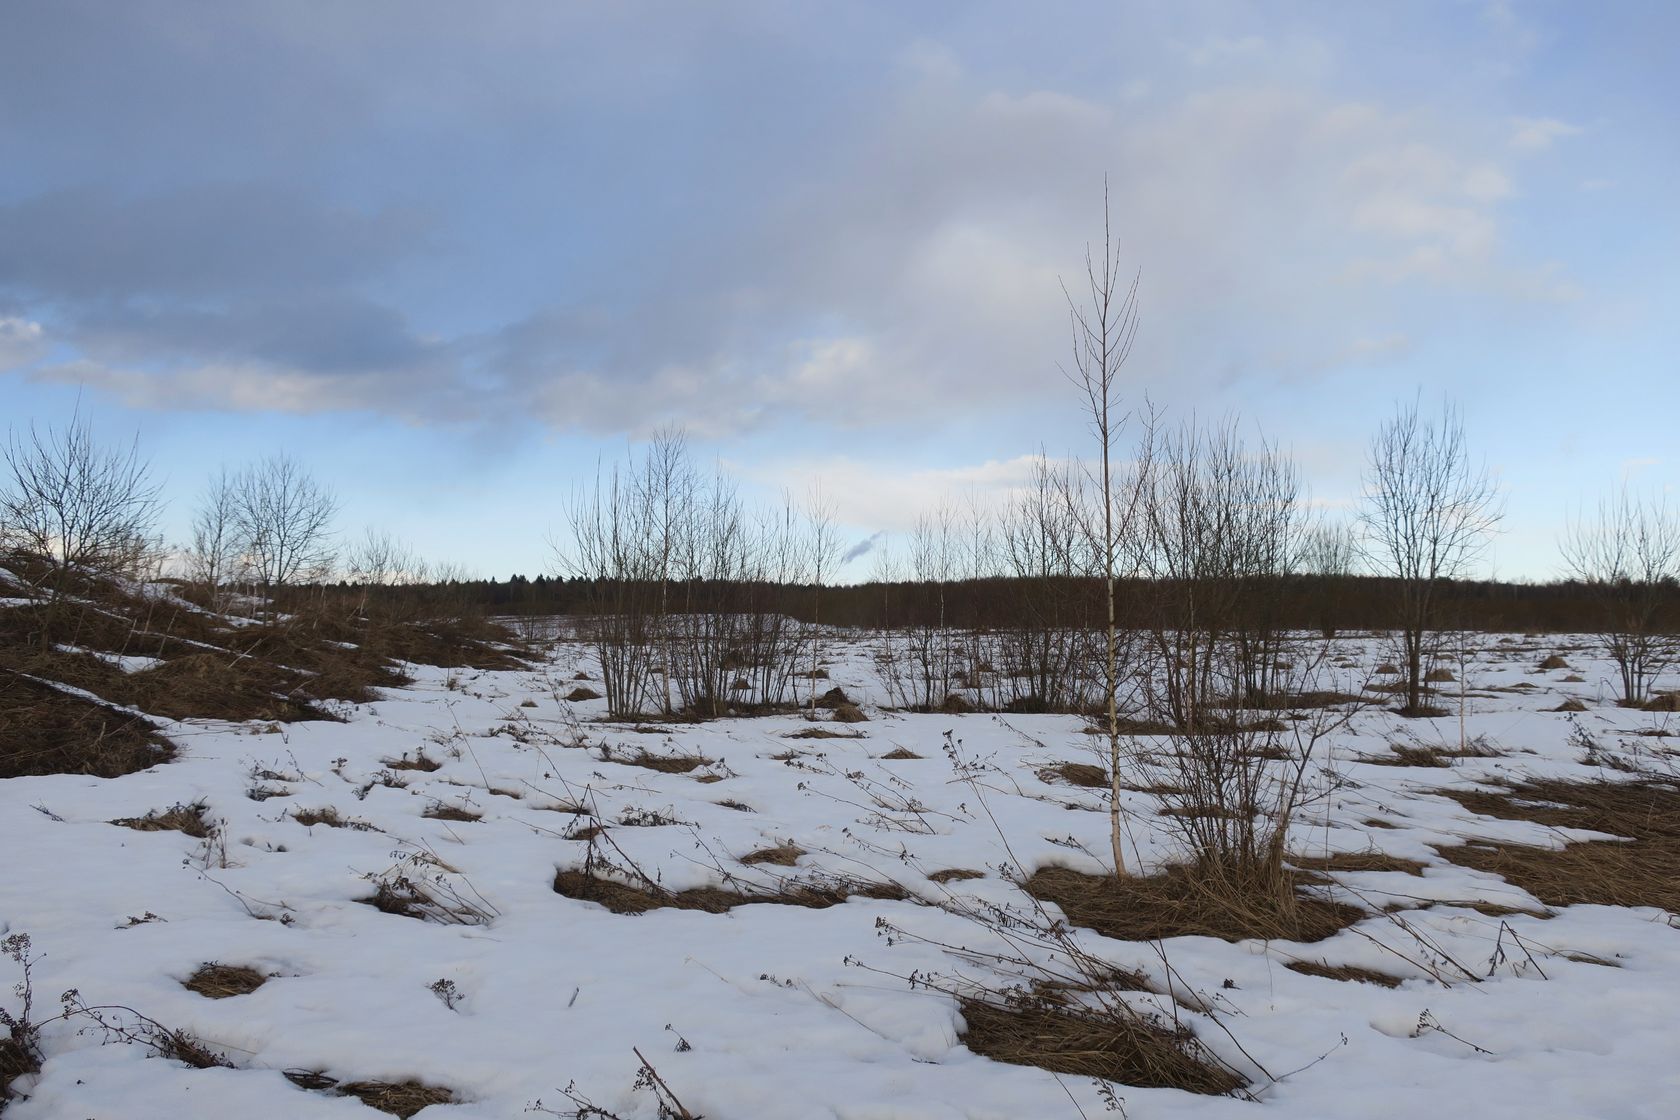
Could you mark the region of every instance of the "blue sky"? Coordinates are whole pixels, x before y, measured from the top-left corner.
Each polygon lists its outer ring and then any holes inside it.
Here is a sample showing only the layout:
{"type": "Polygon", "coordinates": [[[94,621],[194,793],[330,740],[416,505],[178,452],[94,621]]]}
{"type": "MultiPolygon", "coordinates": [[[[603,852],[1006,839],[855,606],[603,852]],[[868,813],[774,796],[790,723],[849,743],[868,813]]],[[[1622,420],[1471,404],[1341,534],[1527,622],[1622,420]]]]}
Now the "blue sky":
{"type": "Polygon", "coordinates": [[[677,422],[758,494],[822,484],[852,539],[901,530],[943,496],[995,496],[1020,480],[1028,456],[1085,451],[1078,400],[1056,369],[1068,349],[1059,277],[1073,275],[1100,225],[1105,174],[1124,261],[1142,271],[1143,327],[1123,390],[1178,417],[1239,415],[1297,456],[1317,502],[1339,509],[1355,501],[1366,441],[1397,399],[1450,397],[1507,494],[1507,520],[1484,565],[1502,577],[1549,578],[1564,516],[1624,480],[1647,492],[1680,484],[1672,431],[1680,406],[1680,222],[1671,198],[1680,175],[1680,79],[1669,64],[1680,8],[1668,3],[806,3],[14,3],[0,41],[0,421],[60,423],[79,402],[109,438],[138,437],[168,485],[170,537],[181,538],[194,495],[215,468],[286,449],[339,492],[347,537],[371,525],[487,575],[544,570],[572,488],[659,424],[677,422]]]}

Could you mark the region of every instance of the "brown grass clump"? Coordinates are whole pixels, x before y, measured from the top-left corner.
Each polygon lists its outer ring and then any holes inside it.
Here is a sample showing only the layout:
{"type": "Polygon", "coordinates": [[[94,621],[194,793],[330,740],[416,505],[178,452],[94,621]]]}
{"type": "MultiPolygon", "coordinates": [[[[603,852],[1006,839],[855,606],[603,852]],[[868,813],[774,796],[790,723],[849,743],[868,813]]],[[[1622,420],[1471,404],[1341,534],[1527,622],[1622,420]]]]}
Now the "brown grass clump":
{"type": "Polygon", "coordinates": [[[1231,1094],[1247,1083],[1203,1048],[1188,1029],[1118,1008],[1110,1011],[1070,1005],[1059,1006],[1047,999],[1028,999],[1002,1004],[970,999],[959,1004],[966,1026],[960,1038],[971,1051],[994,1060],[1124,1085],[1177,1089],[1209,1095],[1231,1094]]]}
{"type": "Polygon", "coordinates": [[[1432,683],[1447,683],[1456,682],[1457,678],[1451,670],[1444,667],[1438,667],[1427,672],[1424,676],[1424,681],[1432,683]]]}
{"type": "Polygon", "coordinates": [[[1377,666],[1373,671],[1373,675],[1399,675],[1400,671],[1398,667],[1391,663],[1384,663],[1377,666]]]}
{"type": "Polygon", "coordinates": [[[684,774],[704,765],[710,765],[714,760],[698,754],[692,755],[656,755],[640,749],[636,754],[628,757],[612,756],[611,761],[671,774],[684,774]]]}
{"type": "Polygon", "coordinates": [[[434,772],[441,768],[442,763],[429,757],[423,750],[418,750],[412,760],[406,753],[399,759],[381,759],[382,765],[391,770],[400,770],[417,771],[429,773],[434,772]]]}
{"type": "Polygon", "coordinates": [[[220,999],[247,994],[261,987],[268,978],[251,967],[225,965],[215,962],[207,962],[199,967],[188,979],[182,982],[183,987],[207,998],[220,999]]]}
{"type": "Polygon", "coordinates": [[[1680,692],[1668,692],[1654,695],[1642,705],[1642,710],[1650,712],[1680,712],[1680,692]]]}
{"type": "Polygon", "coordinates": [[[153,810],[141,817],[115,819],[108,823],[140,831],[177,831],[194,838],[203,839],[212,835],[215,830],[205,816],[208,806],[201,801],[188,804],[178,804],[166,810],[153,810]]]}
{"type": "Polygon", "coordinates": [[[977,870],[958,868],[951,868],[930,873],[926,876],[930,881],[942,884],[957,881],[961,881],[984,878],[986,873],[977,870]]]}
{"type": "Polygon", "coordinates": [[[1290,894],[1278,899],[1273,892],[1226,889],[1183,867],[1172,867],[1155,876],[1090,875],[1064,868],[1042,868],[1021,884],[1034,897],[1060,906],[1071,923],[1120,940],[1150,940],[1179,936],[1210,936],[1233,942],[1253,938],[1311,942],[1322,940],[1367,916],[1361,909],[1302,893],[1297,888],[1308,884],[1301,876],[1285,872],[1290,894]]]}
{"type": "Polygon", "coordinates": [[[1544,671],[1569,669],[1571,665],[1561,656],[1553,653],[1539,663],[1538,668],[1544,671]]]}
{"type": "Polygon", "coordinates": [[[1285,967],[1297,973],[1339,981],[1375,984],[1387,988],[1397,988],[1403,982],[1402,978],[1386,973],[1353,965],[1331,965],[1323,961],[1298,960],[1286,963],[1285,967]]]}
{"type": "Polygon", "coordinates": [[[1106,770],[1093,764],[1069,762],[1039,769],[1036,776],[1048,783],[1060,782],[1086,788],[1108,788],[1110,784],[1109,776],[1106,770]]]}
{"type": "MultiPolygon", "coordinates": [[[[798,731],[785,734],[782,738],[801,740],[826,739],[862,739],[866,737],[860,732],[844,732],[836,731],[824,726],[818,725],[805,728],[798,731]]],[[[790,754],[789,757],[797,757],[790,754]]],[[[779,758],[777,760],[787,761],[779,758]]]]}
{"type": "Polygon", "coordinates": [[[1539,825],[1591,830],[1629,839],[1573,842],[1559,849],[1481,841],[1438,850],[1453,863],[1496,874],[1550,906],[1585,904],[1656,907],[1680,913],[1680,786],[1666,780],[1642,779],[1623,782],[1572,782],[1548,780],[1517,783],[1503,790],[1442,791],[1475,813],[1506,819],[1533,821],[1539,825]]]}
{"type": "Polygon", "coordinates": [[[850,724],[868,722],[868,717],[859,706],[849,703],[843,703],[835,706],[833,718],[835,722],[850,724]]]}
{"type": "Polygon", "coordinates": [[[435,804],[427,809],[422,813],[423,817],[430,819],[469,823],[479,821],[483,815],[461,807],[442,804],[435,804]]]}
{"type": "Polygon", "coordinates": [[[394,1115],[405,1120],[431,1105],[454,1103],[455,1098],[451,1090],[425,1085],[413,1079],[401,1082],[361,1081],[340,1085],[336,1091],[339,1095],[355,1097],[371,1108],[394,1115]]]}
{"type": "Polygon", "coordinates": [[[778,846],[756,850],[741,857],[740,862],[746,865],[772,864],[780,866],[794,866],[799,857],[806,854],[804,850],[791,843],[784,843],[778,846]]]}
{"type": "Polygon", "coordinates": [[[1578,699],[1574,698],[1568,698],[1551,711],[1558,712],[1583,712],[1587,710],[1586,705],[1578,699]]]}
{"type": "Polygon", "coordinates": [[[341,1084],[335,1079],[319,1071],[283,1070],[285,1077],[295,1085],[306,1090],[355,1097],[370,1107],[406,1119],[431,1105],[456,1103],[452,1091],[439,1087],[427,1086],[413,1079],[401,1082],[367,1080],[341,1084]]]}
{"type": "Polygon", "coordinates": [[[0,665],[0,778],[60,773],[110,778],[147,769],[174,757],[174,745],[157,733],[157,726],[144,718],[65,693],[46,684],[13,674],[0,665]]]}
{"type": "Polygon", "coordinates": [[[633,915],[663,908],[722,913],[745,904],[783,904],[815,909],[824,909],[856,897],[903,901],[908,895],[896,885],[814,877],[806,880],[786,880],[769,889],[740,891],[716,887],[703,887],[674,892],[653,884],[638,886],[592,874],[584,870],[568,869],[558,871],[552,885],[555,892],[567,897],[600,904],[615,913],[633,915]]]}
{"type": "Polygon", "coordinates": [[[292,817],[298,823],[308,827],[319,825],[335,828],[348,828],[355,831],[377,831],[372,824],[343,817],[335,807],[327,806],[319,809],[292,810],[292,817]]]}
{"type": "Polygon", "coordinates": [[[603,695],[585,686],[577,686],[566,695],[565,699],[571,702],[586,702],[601,699],[603,695]]]}
{"type": "Polygon", "coordinates": [[[1401,872],[1416,876],[1421,875],[1426,863],[1374,850],[1357,852],[1343,852],[1317,856],[1289,855],[1285,857],[1288,863],[1299,870],[1319,872],[1401,872]]]}
{"type": "Polygon", "coordinates": [[[884,760],[912,760],[921,759],[923,756],[910,751],[902,746],[892,751],[878,757],[884,760]]]}
{"type": "Polygon", "coordinates": [[[1434,745],[1390,743],[1392,754],[1388,756],[1365,756],[1359,760],[1373,765],[1442,768],[1450,767],[1452,759],[1479,757],[1500,757],[1498,752],[1476,742],[1472,742],[1462,747],[1451,747],[1443,745],[1434,745]]]}

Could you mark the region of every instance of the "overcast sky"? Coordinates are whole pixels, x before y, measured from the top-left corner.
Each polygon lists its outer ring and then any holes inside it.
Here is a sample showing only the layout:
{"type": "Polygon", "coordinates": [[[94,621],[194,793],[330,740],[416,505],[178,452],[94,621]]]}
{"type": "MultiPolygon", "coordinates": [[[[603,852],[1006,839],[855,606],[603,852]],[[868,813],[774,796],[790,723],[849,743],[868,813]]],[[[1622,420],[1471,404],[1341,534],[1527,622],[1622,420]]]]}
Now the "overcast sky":
{"type": "Polygon", "coordinates": [[[1352,505],[1369,436],[1398,399],[1451,397],[1507,494],[1507,522],[1488,559],[1497,575],[1548,578],[1565,514],[1625,479],[1647,491],[1680,484],[1674,429],[1680,416],[1679,4],[1620,2],[704,3],[6,2],[0,34],[0,420],[61,423],[79,400],[104,436],[139,440],[167,481],[174,539],[208,473],[283,449],[341,494],[347,533],[375,525],[490,576],[543,570],[571,488],[658,424],[676,421],[758,493],[822,483],[853,541],[901,529],[944,495],[993,494],[1019,480],[1031,455],[1086,451],[1077,397],[1057,370],[1069,347],[1062,289],[1101,228],[1105,174],[1123,261],[1142,272],[1142,330],[1122,391],[1177,416],[1238,417],[1294,453],[1321,505],[1352,505]]]}

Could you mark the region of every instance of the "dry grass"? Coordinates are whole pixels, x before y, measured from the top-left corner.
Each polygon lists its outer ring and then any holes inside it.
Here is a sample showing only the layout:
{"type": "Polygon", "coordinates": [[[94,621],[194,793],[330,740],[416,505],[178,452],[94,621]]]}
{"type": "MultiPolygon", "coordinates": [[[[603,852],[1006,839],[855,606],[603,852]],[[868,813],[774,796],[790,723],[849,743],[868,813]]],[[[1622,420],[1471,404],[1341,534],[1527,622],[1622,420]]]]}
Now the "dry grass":
{"type": "Polygon", "coordinates": [[[573,869],[558,870],[552,886],[555,892],[570,898],[597,903],[618,914],[639,914],[662,908],[722,913],[745,904],[785,904],[820,910],[843,902],[852,897],[901,900],[909,896],[897,885],[818,877],[784,881],[766,889],[735,890],[712,886],[673,892],[653,884],[638,886],[573,869]]]}
{"type": "Polygon", "coordinates": [[[1304,893],[1298,888],[1310,885],[1302,876],[1286,874],[1290,893],[1278,898],[1277,892],[1226,889],[1187,869],[1175,866],[1156,876],[1094,876],[1064,868],[1042,868],[1021,885],[1036,898],[1059,905],[1071,923],[1120,940],[1150,940],[1180,936],[1209,936],[1233,942],[1253,938],[1311,942],[1322,940],[1367,916],[1361,909],[1304,893]]]}
{"type": "Polygon", "coordinates": [[[111,778],[143,770],[173,758],[174,747],[150,721],[12,674],[0,666],[0,778],[49,774],[69,774],[111,778]]]}
{"type": "Polygon", "coordinates": [[[1386,973],[1353,965],[1331,965],[1324,961],[1300,960],[1286,963],[1285,967],[1297,973],[1339,981],[1374,984],[1386,988],[1397,988],[1403,982],[1402,978],[1386,973]]]}
{"type": "Polygon", "coordinates": [[[986,873],[977,870],[958,868],[953,868],[932,872],[926,876],[930,881],[943,884],[949,882],[970,880],[984,878],[986,873]]]}
{"type": "Polygon", "coordinates": [[[251,967],[225,965],[215,962],[207,962],[199,967],[182,985],[189,990],[211,999],[221,999],[247,994],[261,987],[268,978],[251,967]]]}
{"type": "Polygon", "coordinates": [[[1396,856],[1376,850],[1358,852],[1343,852],[1326,855],[1286,855],[1287,862],[1298,870],[1314,872],[1400,872],[1420,877],[1427,863],[1396,856]]]}
{"type": "Polygon", "coordinates": [[[1564,670],[1571,668],[1568,662],[1561,655],[1551,654],[1539,663],[1538,668],[1543,671],[1564,670]]]}
{"type": "Polygon", "coordinates": [[[883,760],[916,760],[924,757],[902,747],[900,747],[892,751],[878,757],[883,760]]]}
{"type": "Polygon", "coordinates": [[[1036,773],[1039,778],[1047,783],[1063,783],[1085,788],[1108,788],[1110,784],[1108,772],[1104,769],[1093,764],[1069,762],[1039,769],[1036,773]]]}
{"type": "Polygon", "coordinates": [[[1385,766],[1441,768],[1450,767],[1453,759],[1500,757],[1500,752],[1474,741],[1462,747],[1416,743],[1390,743],[1391,755],[1362,756],[1359,761],[1374,765],[1385,766]]]}
{"type": "Polygon", "coordinates": [[[431,819],[467,823],[476,822],[482,819],[483,815],[461,807],[442,804],[435,804],[424,811],[421,816],[431,819]]]}
{"type": "Polygon", "coordinates": [[[805,728],[798,731],[785,734],[782,738],[801,740],[834,739],[862,739],[866,736],[860,732],[842,732],[833,730],[827,727],[818,725],[805,728]]]}
{"type": "Polygon", "coordinates": [[[566,695],[565,699],[570,702],[585,702],[602,699],[602,694],[584,686],[577,686],[566,695]]]}
{"type": "Polygon", "coordinates": [[[341,816],[336,807],[327,806],[317,809],[293,810],[291,815],[295,821],[307,827],[322,825],[334,828],[348,828],[355,831],[378,831],[372,824],[341,816]]]}
{"type": "Polygon", "coordinates": [[[1518,783],[1503,790],[1442,791],[1473,812],[1504,819],[1525,820],[1552,827],[1592,830],[1628,839],[1576,842],[1557,849],[1482,841],[1438,850],[1453,863],[1496,874],[1550,906],[1585,904],[1656,907],[1680,913],[1680,786],[1666,780],[1642,779],[1623,782],[1572,782],[1549,780],[1518,783]]]}
{"type": "Polygon", "coordinates": [[[370,1107],[405,1119],[432,1105],[456,1103],[453,1091],[441,1087],[427,1086],[416,1080],[397,1082],[371,1080],[343,1083],[319,1071],[293,1069],[284,1071],[284,1076],[295,1085],[306,1090],[356,1098],[370,1107]]]}
{"type": "Polygon", "coordinates": [[[644,750],[639,750],[636,754],[629,756],[610,755],[609,760],[627,765],[631,765],[670,774],[685,774],[701,766],[710,765],[714,760],[698,754],[690,755],[677,754],[673,755],[657,755],[644,750]]]}
{"type": "Polygon", "coordinates": [[[960,1038],[971,1051],[994,1060],[1123,1085],[1176,1089],[1208,1095],[1232,1094],[1247,1083],[1205,1050],[1189,1031],[1125,1010],[1095,1010],[1077,1005],[1058,1006],[1050,1000],[1034,999],[1002,1004],[964,999],[960,1006],[966,1027],[960,1038]]]}
{"type": "Polygon", "coordinates": [[[215,830],[205,816],[208,806],[201,801],[189,804],[178,804],[166,810],[153,810],[141,817],[113,819],[109,823],[140,831],[177,831],[194,838],[202,839],[210,837],[215,830]]]}
{"type": "Polygon", "coordinates": [[[741,857],[740,862],[746,865],[771,864],[781,866],[794,866],[799,858],[806,854],[805,850],[791,843],[784,843],[777,846],[756,850],[741,857]]]}
{"type": "Polygon", "coordinates": [[[429,757],[423,750],[418,750],[412,760],[406,753],[399,759],[382,759],[382,765],[391,770],[398,770],[417,771],[429,773],[434,772],[441,768],[442,763],[429,757]]]}
{"type": "Polygon", "coordinates": [[[427,1086],[413,1079],[401,1082],[361,1081],[340,1085],[336,1091],[341,1095],[355,1097],[367,1106],[406,1120],[425,1108],[435,1105],[453,1103],[455,1099],[452,1091],[439,1087],[427,1086]]]}

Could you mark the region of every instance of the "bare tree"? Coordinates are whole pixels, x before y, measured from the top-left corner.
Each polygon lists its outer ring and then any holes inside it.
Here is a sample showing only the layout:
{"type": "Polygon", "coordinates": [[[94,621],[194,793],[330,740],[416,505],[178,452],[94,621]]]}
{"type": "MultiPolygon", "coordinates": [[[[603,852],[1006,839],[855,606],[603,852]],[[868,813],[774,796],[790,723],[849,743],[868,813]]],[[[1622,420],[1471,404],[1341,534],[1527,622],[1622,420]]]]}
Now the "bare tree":
{"type": "Polygon", "coordinates": [[[1118,698],[1121,679],[1116,611],[1117,562],[1135,505],[1115,483],[1115,454],[1128,415],[1120,409],[1118,377],[1133,348],[1139,324],[1138,296],[1140,277],[1135,273],[1128,284],[1121,271],[1120,247],[1111,234],[1109,205],[1105,183],[1103,244],[1100,258],[1087,249],[1085,298],[1077,301],[1063,284],[1072,333],[1072,369],[1063,372],[1081,392],[1099,450],[1097,537],[1095,551],[1106,593],[1106,643],[1103,680],[1109,745],[1111,849],[1117,875],[1127,874],[1122,844],[1121,757],[1118,698]]]}
{"type": "Polygon", "coordinates": [[[228,588],[244,580],[248,574],[244,548],[240,540],[234,479],[224,468],[215,475],[201,495],[191,523],[192,539],[186,554],[187,577],[190,581],[201,586],[211,609],[220,611],[225,607],[228,588]]]}
{"type": "Polygon", "coordinates": [[[1670,631],[1675,620],[1672,613],[1680,588],[1680,516],[1659,497],[1643,499],[1630,495],[1624,487],[1618,494],[1600,500],[1593,518],[1572,518],[1559,545],[1568,575],[1584,583],[1599,605],[1601,641],[1621,673],[1621,702],[1629,707],[1644,702],[1651,682],[1675,660],[1679,644],[1670,631]]]}
{"type": "Polygon", "coordinates": [[[12,432],[5,448],[6,476],[0,494],[0,524],[6,525],[6,545],[29,554],[45,567],[35,585],[46,601],[42,640],[50,643],[59,607],[77,578],[114,576],[134,572],[152,545],[152,531],[159,511],[158,488],[139,453],[137,438],[125,448],[100,446],[95,440],[90,423],[77,412],[63,428],[28,429],[27,435],[12,432]]]}
{"type": "Polygon", "coordinates": [[[265,594],[286,585],[323,579],[330,573],[336,555],[332,541],[332,524],[339,507],[336,497],[288,455],[269,457],[242,470],[233,480],[234,523],[254,580],[265,594]]]}
{"type": "Polygon", "coordinates": [[[1397,593],[1398,630],[1405,675],[1405,714],[1422,715],[1426,642],[1436,625],[1439,588],[1479,555],[1503,515],[1496,485],[1484,468],[1470,465],[1461,418],[1454,406],[1444,403],[1438,419],[1424,417],[1416,399],[1408,406],[1402,404],[1376,434],[1370,449],[1361,519],[1367,534],[1364,547],[1371,566],[1394,579],[1397,593]]]}
{"type": "Polygon", "coordinates": [[[805,509],[807,558],[813,590],[810,653],[808,712],[810,718],[815,719],[822,644],[820,607],[825,581],[831,578],[839,559],[841,546],[835,519],[835,504],[823,494],[819,486],[811,489],[805,509]]]}

